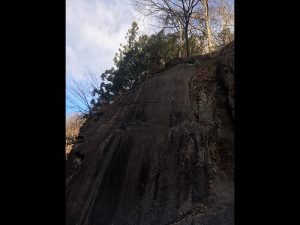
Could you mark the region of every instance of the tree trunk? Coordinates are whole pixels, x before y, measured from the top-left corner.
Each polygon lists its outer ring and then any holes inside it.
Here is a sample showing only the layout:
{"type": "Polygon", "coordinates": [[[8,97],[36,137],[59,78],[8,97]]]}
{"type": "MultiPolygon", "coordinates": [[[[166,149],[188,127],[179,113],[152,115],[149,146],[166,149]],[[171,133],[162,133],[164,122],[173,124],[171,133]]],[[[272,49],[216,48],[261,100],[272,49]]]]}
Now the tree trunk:
{"type": "Polygon", "coordinates": [[[222,0],[220,2],[220,4],[218,12],[221,17],[221,28],[222,26],[221,30],[223,31],[225,28],[225,16],[224,1],[222,0]]]}
{"type": "Polygon", "coordinates": [[[179,42],[180,40],[179,47],[179,58],[182,58],[183,57],[183,53],[184,39],[184,34],[183,29],[181,24],[180,23],[179,34],[179,39],[180,37],[179,42]]]}
{"type": "Polygon", "coordinates": [[[188,36],[188,25],[186,25],[185,28],[185,34],[186,48],[186,52],[187,54],[186,55],[188,59],[190,55],[189,41],[188,36]]]}
{"type": "Polygon", "coordinates": [[[205,11],[205,25],[207,37],[208,47],[208,52],[211,52],[213,48],[212,37],[212,33],[210,25],[209,10],[208,4],[208,0],[202,0],[202,3],[204,7],[205,11]]]}
{"type": "MultiPolygon", "coordinates": [[[[219,11],[219,12],[221,16],[221,20],[222,30],[220,31],[224,32],[225,32],[225,31],[228,27],[228,16],[226,11],[226,7],[224,1],[224,0],[221,1],[221,5],[219,11]]],[[[225,33],[224,36],[225,34],[223,42],[224,45],[229,43],[230,41],[230,39],[229,34],[225,33]]]]}

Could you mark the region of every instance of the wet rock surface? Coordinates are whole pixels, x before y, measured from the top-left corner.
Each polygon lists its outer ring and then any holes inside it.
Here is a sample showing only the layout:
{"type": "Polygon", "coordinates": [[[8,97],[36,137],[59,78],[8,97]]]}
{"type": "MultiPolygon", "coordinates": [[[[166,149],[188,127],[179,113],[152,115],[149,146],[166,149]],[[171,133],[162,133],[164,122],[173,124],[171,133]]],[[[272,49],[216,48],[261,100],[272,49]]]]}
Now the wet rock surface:
{"type": "Polygon", "coordinates": [[[209,58],[203,63],[181,63],[174,66],[145,80],[96,115],[88,118],[81,130],[80,135],[84,138],[76,144],[66,163],[67,174],[66,181],[66,225],[167,225],[175,224],[184,225],[232,225],[234,214],[234,187],[233,183],[234,167],[234,97],[233,42],[223,49],[217,56],[209,58]]]}

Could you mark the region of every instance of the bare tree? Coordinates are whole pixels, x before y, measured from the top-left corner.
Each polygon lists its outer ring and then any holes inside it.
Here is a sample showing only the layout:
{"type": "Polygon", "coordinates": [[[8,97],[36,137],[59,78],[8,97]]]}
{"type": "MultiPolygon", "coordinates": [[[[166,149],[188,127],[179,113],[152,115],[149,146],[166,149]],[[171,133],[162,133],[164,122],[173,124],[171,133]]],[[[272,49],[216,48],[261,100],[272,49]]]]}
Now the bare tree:
{"type": "Polygon", "coordinates": [[[183,56],[184,39],[185,41],[187,56],[190,54],[189,47],[189,34],[197,35],[202,44],[205,37],[205,47],[204,52],[208,53],[213,51],[218,44],[219,38],[217,34],[231,26],[233,26],[233,0],[132,0],[139,12],[146,16],[153,16],[159,23],[160,28],[168,29],[172,32],[178,34],[179,38],[179,57],[183,56]]]}
{"type": "Polygon", "coordinates": [[[144,13],[145,16],[154,16],[159,21],[163,28],[175,29],[179,34],[180,44],[179,42],[180,47],[179,56],[182,57],[182,51],[181,51],[183,44],[183,39],[185,39],[186,47],[186,54],[188,58],[190,54],[189,45],[189,26],[191,22],[192,16],[194,9],[198,4],[201,0],[133,0],[134,4],[140,12],[144,13]]]}
{"type": "Polygon", "coordinates": [[[191,16],[195,7],[199,2],[199,0],[189,0],[187,1],[181,0],[182,8],[181,8],[183,13],[184,27],[185,35],[186,45],[187,57],[189,57],[190,53],[189,44],[189,40],[188,36],[189,26],[191,18],[191,16]]]}
{"type": "Polygon", "coordinates": [[[169,1],[163,0],[132,0],[133,3],[136,8],[139,12],[145,16],[153,17],[157,20],[159,24],[155,25],[151,24],[153,26],[157,27],[161,29],[166,29],[178,34],[179,36],[179,57],[181,58],[183,55],[184,36],[183,27],[182,21],[178,13],[174,10],[169,3],[169,1]]]}
{"type": "Polygon", "coordinates": [[[93,90],[96,89],[100,89],[101,84],[102,80],[100,76],[96,73],[92,72],[87,72],[89,73],[84,74],[82,79],[77,80],[73,79],[70,81],[70,85],[67,88],[67,95],[66,97],[70,108],[77,112],[86,113],[91,112],[92,110],[92,106],[91,101],[93,98],[93,90]]]}
{"type": "Polygon", "coordinates": [[[221,42],[225,43],[226,44],[233,40],[231,40],[231,36],[230,34],[234,27],[234,18],[233,1],[229,0],[219,0],[217,8],[217,13],[220,18],[221,22],[221,29],[222,37],[221,42]]]}
{"type": "Polygon", "coordinates": [[[214,18],[215,20],[220,21],[221,25],[220,23],[221,30],[225,30],[227,28],[233,28],[234,24],[234,13],[233,4],[234,0],[214,0],[216,5],[216,17],[218,18],[214,18]]]}
{"type": "Polygon", "coordinates": [[[208,1],[210,0],[201,0],[201,2],[204,8],[204,18],[206,31],[208,46],[207,45],[208,49],[208,52],[211,52],[213,49],[213,39],[211,27],[210,21],[209,6],[208,1]]]}
{"type": "Polygon", "coordinates": [[[189,26],[191,26],[191,33],[195,33],[200,32],[199,37],[204,36],[206,40],[205,51],[207,53],[214,51],[218,45],[220,32],[227,31],[229,27],[233,28],[234,24],[234,20],[233,15],[234,17],[233,6],[234,0],[200,0],[201,4],[198,5],[197,9],[195,9],[191,17],[195,20],[192,21],[196,21],[199,23],[193,23],[189,26]]]}

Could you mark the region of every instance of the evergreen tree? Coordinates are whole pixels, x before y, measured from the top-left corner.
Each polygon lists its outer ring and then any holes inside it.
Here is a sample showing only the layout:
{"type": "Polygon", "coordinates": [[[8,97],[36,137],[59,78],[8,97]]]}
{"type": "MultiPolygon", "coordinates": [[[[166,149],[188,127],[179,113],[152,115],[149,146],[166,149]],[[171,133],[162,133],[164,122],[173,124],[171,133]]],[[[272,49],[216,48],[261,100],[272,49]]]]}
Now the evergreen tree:
{"type": "Polygon", "coordinates": [[[93,92],[94,99],[92,101],[92,105],[95,107],[108,103],[112,100],[114,96],[124,92],[148,76],[157,72],[164,67],[165,63],[174,58],[177,57],[179,50],[178,41],[176,36],[169,34],[165,34],[163,30],[150,36],[146,35],[142,35],[138,37],[138,25],[134,21],[126,36],[126,44],[121,46],[115,56],[114,61],[116,68],[111,68],[110,70],[106,70],[101,76],[106,82],[101,83],[99,89],[95,89],[93,92]]]}

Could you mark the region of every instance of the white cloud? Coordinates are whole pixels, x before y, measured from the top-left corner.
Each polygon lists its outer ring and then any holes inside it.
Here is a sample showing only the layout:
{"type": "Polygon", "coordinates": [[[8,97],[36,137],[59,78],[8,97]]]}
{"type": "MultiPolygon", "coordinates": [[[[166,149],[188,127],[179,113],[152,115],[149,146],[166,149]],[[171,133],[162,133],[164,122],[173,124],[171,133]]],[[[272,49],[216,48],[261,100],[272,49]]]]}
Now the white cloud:
{"type": "Polygon", "coordinates": [[[89,71],[87,70],[102,72],[106,69],[110,69],[113,65],[113,59],[121,43],[125,43],[125,36],[133,21],[137,21],[140,28],[140,34],[149,34],[154,32],[153,27],[147,26],[148,20],[146,19],[133,9],[130,0],[66,0],[66,70],[67,78],[71,76],[76,79],[80,79],[82,73],[89,71]]]}

